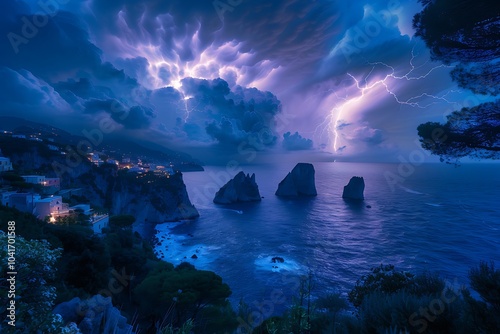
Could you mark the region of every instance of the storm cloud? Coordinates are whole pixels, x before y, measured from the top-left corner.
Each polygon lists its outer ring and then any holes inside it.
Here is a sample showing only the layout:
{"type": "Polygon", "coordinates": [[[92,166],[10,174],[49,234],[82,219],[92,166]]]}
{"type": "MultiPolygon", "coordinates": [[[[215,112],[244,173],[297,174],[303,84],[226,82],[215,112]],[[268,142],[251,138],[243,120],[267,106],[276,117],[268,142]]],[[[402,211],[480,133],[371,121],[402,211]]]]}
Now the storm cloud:
{"type": "Polygon", "coordinates": [[[25,117],[42,119],[56,115],[55,123],[70,126],[75,133],[104,115],[116,123],[118,135],[150,138],[172,147],[198,147],[217,146],[219,150],[233,152],[243,143],[259,151],[275,148],[287,150],[308,150],[315,144],[322,150],[345,156],[372,152],[375,147],[390,160],[396,149],[404,149],[413,143],[414,130],[424,117],[439,118],[464,104],[468,97],[467,93],[459,92],[449,77],[450,67],[432,62],[425,44],[413,36],[411,25],[412,16],[421,9],[416,0],[385,0],[353,3],[323,0],[311,1],[297,0],[222,2],[226,6],[214,6],[214,2],[202,0],[184,1],[95,0],[63,3],[25,0],[1,2],[0,11],[0,46],[4,51],[0,54],[1,114],[19,113],[25,117]],[[305,139],[299,133],[312,134],[305,139]]]}

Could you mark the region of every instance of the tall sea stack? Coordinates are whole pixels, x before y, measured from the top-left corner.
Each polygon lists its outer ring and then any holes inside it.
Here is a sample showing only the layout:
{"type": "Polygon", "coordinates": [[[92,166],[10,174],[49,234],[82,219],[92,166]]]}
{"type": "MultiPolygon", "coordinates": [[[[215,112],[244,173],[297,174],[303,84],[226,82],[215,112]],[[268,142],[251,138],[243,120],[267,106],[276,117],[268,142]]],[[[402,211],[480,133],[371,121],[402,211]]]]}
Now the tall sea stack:
{"type": "Polygon", "coordinates": [[[315,183],[315,174],[314,165],[307,163],[298,163],[288,175],[280,182],[277,190],[275,194],[276,196],[287,197],[312,196],[316,196],[317,194],[315,183]]]}

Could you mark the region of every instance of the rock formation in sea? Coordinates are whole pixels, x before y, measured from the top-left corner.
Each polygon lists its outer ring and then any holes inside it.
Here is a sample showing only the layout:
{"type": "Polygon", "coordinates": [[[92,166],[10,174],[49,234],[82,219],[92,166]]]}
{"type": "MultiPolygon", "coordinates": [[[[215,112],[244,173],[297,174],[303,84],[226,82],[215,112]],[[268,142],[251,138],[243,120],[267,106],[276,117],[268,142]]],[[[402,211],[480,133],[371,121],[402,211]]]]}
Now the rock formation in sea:
{"type": "Polygon", "coordinates": [[[349,183],[345,186],[344,187],[342,198],[346,199],[359,200],[364,200],[364,196],[363,192],[364,192],[365,185],[363,177],[359,177],[355,176],[350,179],[349,183]]]}
{"type": "Polygon", "coordinates": [[[315,183],[315,174],[314,165],[307,163],[298,163],[288,175],[280,182],[277,190],[275,194],[278,196],[287,197],[312,196],[316,196],[317,194],[315,183]]]}
{"type": "Polygon", "coordinates": [[[236,176],[223,186],[216,194],[213,202],[217,204],[228,204],[242,202],[248,202],[261,201],[261,198],[258,187],[255,180],[255,174],[250,175],[243,172],[239,172],[236,176]]]}

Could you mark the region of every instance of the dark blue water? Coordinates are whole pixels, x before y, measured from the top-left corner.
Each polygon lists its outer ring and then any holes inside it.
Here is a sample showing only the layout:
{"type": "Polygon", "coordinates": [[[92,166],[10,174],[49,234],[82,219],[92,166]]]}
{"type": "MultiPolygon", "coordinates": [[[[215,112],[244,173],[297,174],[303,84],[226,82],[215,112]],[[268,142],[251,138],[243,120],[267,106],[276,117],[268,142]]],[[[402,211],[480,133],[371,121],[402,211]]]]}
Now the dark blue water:
{"type": "Polygon", "coordinates": [[[248,173],[254,173],[263,199],[261,203],[229,206],[219,206],[211,202],[215,193],[235,172],[227,173],[226,167],[207,167],[205,172],[185,173],[184,178],[191,199],[198,208],[201,216],[198,220],[180,225],[161,234],[173,237],[169,251],[164,250],[165,259],[174,262],[183,260],[183,256],[200,268],[213,270],[229,284],[233,292],[232,301],[244,298],[247,303],[273,300],[273,312],[280,310],[281,300],[277,295],[282,293],[288,299],[298,292],[297,276],[311,272],[314,278],[316,296],[331,291],[347,292],[361,276],[380,263],[390,263],[411,272],[437,271],[446,279],[467,285],[467,271],[481,260],[500,260],[500,180],[498,164],[464,165],[458,168],[443,164],[431,164],[419,166],[399,180],[404,182],[391,188],[386,178],[387,174],[398,175],[398,164],[336,163],[315,163],[318,196],[308,200],[283,200],[274,195],[278,184],[295,165],[286,163],[273,165],[245,166],[241,169],[248,173]],[[364,204],[358,205],[346,202],[341,197],[343,188],[352,176],[363,176],[366,184],[364,204]],[[283,257],[286,261],[276,269],[270,261],[273,256],[283,257]],[[191,254],[196,252],[199,259],[190,259],[191,254]]]}

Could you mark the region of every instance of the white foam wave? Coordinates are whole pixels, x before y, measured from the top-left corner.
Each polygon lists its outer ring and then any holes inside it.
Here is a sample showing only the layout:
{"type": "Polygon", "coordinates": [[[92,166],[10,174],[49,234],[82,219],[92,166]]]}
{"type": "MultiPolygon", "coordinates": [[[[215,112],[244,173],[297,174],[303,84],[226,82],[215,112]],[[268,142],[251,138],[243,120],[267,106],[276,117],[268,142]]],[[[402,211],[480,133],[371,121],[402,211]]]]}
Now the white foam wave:
{"type": "Polygon", "coordinates": [[[211,264],[216,258],[213,251],[218,250],[220,247],[211,246],[207,246],[203,244],[189,244],[190,236],[174,234],[170,231],[175,227],[181,225],[182,223],[169,223],[165,224],[157,225],[156,229],[157,231],[156,237],[157,241],[154,247],[154,252],[159,259],[169,262],[175,265],[185,262],[192,263],[197,269],[209,269],[211,264]]]}
{"type": "Polygon", "coordinates": [[[409,193],[423,195],[421,194],[425,194],[424,193],[416,191],[406,187],[400,185],[399,187],[403,190],[409,193]]]}
{"type": "Polygon", "coordinates": [[[289,258],[284,256],[279,256],[284,260],[283,264],[278,261],[273,263],[272,259],[277,256],[269,256],[259,255],[257,259],[254,262],[258,270],[270,271],[274,272],[287,271],[295,271],[293,272],[302,271],[304,268],[300,264],[293,260],[289,258]]]}
{"type": "Polygon", "coordinates": [[[443,205],[436,203],[424,203],[427,205],[435,207],[440,207],[443,205]]]}

